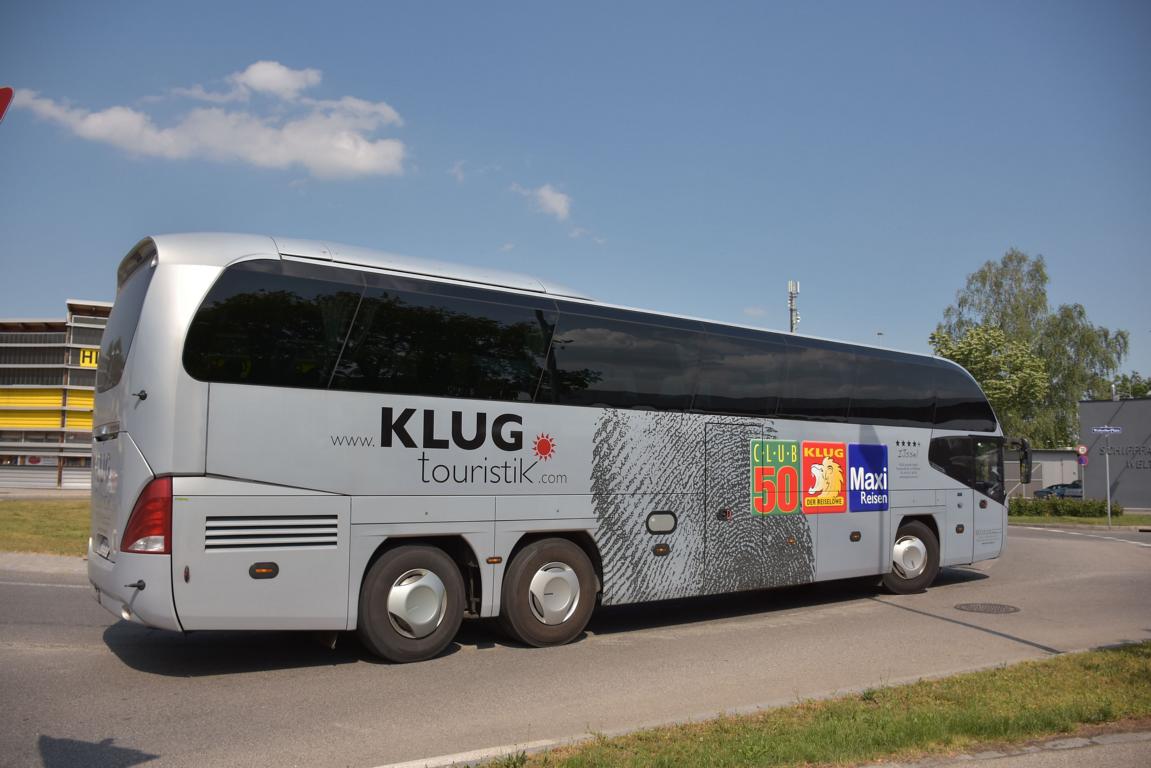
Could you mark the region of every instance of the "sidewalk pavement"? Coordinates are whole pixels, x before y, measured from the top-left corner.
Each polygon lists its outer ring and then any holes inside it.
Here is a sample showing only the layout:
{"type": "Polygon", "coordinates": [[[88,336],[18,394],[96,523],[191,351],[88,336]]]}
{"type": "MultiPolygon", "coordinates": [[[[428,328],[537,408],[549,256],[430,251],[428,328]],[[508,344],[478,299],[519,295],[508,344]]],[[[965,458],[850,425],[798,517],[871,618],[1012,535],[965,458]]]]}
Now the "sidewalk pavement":
{"type": "Polygon", "coordinates": [[[1101,524],[1093,523],[1038,522],[1032,521],[1012,521],[1009,517],[1009,526],[1016,526],[1038,528],[1050,528],[1121,531],[1145,533],[1151,531],[1151,526],[1145,525],[1113,525],[1109,527],[1106,523],[1101,524]]]}
{"type": "Polygon", "coordinates": [[[87,561],[85,557],[15,552],[0,552],[0,571],[21,572],[47,574],[87,574],[87,561]]]}
{"type": "Polygon", "coordinates": [[[87,500],[92,496],[89,489],[30,488],[0,487],[0,500],[31,500],[54,499],[87,500]]]}

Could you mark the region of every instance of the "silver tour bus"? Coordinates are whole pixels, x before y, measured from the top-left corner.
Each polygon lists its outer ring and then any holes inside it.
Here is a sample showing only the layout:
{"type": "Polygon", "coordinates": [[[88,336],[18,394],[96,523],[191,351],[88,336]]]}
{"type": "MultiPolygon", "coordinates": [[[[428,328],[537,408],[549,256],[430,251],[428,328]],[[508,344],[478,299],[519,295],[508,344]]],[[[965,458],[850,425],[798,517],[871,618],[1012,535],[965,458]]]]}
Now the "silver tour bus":
{"type": "Polygon", "coordinates": [[[167,630],[355,630],[369,650],[396,663],[432,658],[451,643],[464,617],[496,617],[511,637],[533,647],[565,643],[581,634],[596,604],[616,605],[872,575],[898,594],[922,591],[943,567],[999,557],[1005,546],[1004,437],[988,402],[969,373],[947,360],[606,305],[560,286],[517,275],[459,267],[327,243],[243,235],[195,234],[147,237],[119,264],[117,294],[100,355],[96,401],[89,575],[100,604],[124,619],[167,630]]]}

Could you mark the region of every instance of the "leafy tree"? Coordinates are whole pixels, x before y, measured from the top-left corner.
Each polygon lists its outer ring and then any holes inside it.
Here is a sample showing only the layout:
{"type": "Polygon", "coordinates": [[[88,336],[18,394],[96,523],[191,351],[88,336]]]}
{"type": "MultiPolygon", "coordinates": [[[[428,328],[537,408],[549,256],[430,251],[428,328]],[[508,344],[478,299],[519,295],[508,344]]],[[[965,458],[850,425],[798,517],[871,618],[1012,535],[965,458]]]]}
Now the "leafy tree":
{"type": "Polygon", "coordinates": [[[1025,343],[1010,339],[1004,331],[992,325],[984,324],[971,327],[959,338],[954,338],[945,332],[937,331],[930,336],[930,343],[937,354],[957,362],[969,371],[981,385],[1002,423],[1005,432],[1010,435],[1026,434],[1029,421],[1035,418],[1048,390],[1048,374],[1043,362],[1025,343]]]}
{"type": "Polygon", "coordinates": [[[1097,388],[1093,393],[1094,399],[1111,399],[1113,385],[1115,394],[1119,399],[1134,398],[1144,398],[1151,397],[1151,379],[1142,377],[1137,371],[1129,374],[1120,374],[1101,388],[1097,388]]]}
{"type": "MultiPolygon", "coordinates": [[[[1013,410],[1021,407],[1017,400],[996,412],[1005,425],[1019,424],[1017,434],[1028,437],[1038,446],[1064,446],[1072,443],[1078,431],[1077,402],[1103,387],[1115,373],[1128,350],[1129,338],[1125,330],[1113,331],[1090,323],[1083,305],[1065,304],[1051,310],[1047,298],[1048,277],[1043,256],[1033,258],[1013,248],[998,261],[989,261],[967,278],[966,285],[957,293],[956,302],[945,309],[943,320],[937,327],[936,334],[958,342],[976,327],[990,326],[1003,332],[1008,340],[1022,344],[1042,362],[1048,377],[1047,393],[1038,399],[1033,412],[1013,410]]],[[[986,381],[972,371],[988,393],[997,386],[994,380],[986,381]]]]}

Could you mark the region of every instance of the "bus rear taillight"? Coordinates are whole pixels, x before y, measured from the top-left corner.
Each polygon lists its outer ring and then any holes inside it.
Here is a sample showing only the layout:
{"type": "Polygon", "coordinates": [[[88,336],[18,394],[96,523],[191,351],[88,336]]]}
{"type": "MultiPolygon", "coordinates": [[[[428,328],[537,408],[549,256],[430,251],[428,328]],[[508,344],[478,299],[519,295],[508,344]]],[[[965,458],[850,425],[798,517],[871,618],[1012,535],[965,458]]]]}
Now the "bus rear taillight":
{"type": "Polygon", "coordinates": [[[130,516],[122,541],[122,551],[127,553],[150,554],[171,554],[172,504],[172,486],[170,477],[160,477],[152,480],[141,493],[130,516]]]}

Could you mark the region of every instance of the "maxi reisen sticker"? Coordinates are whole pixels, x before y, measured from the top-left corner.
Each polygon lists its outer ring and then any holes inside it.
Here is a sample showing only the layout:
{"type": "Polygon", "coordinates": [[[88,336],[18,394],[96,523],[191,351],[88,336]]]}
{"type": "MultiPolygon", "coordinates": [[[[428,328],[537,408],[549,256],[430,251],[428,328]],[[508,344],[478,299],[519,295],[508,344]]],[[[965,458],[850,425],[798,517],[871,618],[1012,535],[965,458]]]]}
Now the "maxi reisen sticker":
{"type": "Polygon", "coordinates": [[[846,488],[846,476],[847,452],[845,443],[819,442],[804,441],[802,445],[803,511],[808,514],[843,512],[847,511],[846,488]]]}
{"type": "Polygon", "coordinates": [[[870,511],[881,511],[889,509],[888,476],[888,451],[886,445],[850,444],[849,449],[849,476],[848,493],[851,512],[870,511]]]}
{"type": "Polygon", "coordinates": [[[752,439],[750,443],[751,463],[751,490],[752,512],[756,514],[782,514],[793,513],[799,510],[801,489],[799,471],[800,462],[798,441],[752,439]]]}

